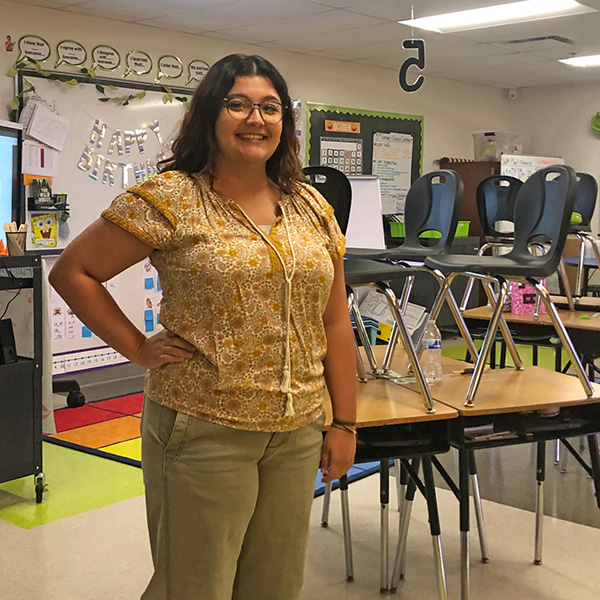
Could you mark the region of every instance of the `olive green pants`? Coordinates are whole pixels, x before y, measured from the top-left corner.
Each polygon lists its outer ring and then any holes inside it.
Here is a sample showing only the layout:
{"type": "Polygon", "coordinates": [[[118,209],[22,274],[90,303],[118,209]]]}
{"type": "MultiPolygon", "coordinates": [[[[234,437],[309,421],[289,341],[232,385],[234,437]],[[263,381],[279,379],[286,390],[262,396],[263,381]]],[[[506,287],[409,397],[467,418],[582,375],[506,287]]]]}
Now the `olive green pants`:
{"type": "Polygon", "coordinates": [[[142,420],[142,458],[149,534],[155,572],[141,600],[295,600],[300,597],[305,566],[310,513],[322,439],[323,418],[299,430],[282,433],[270,433],[241,431],[197,419],[146,400],[142,420]]]}

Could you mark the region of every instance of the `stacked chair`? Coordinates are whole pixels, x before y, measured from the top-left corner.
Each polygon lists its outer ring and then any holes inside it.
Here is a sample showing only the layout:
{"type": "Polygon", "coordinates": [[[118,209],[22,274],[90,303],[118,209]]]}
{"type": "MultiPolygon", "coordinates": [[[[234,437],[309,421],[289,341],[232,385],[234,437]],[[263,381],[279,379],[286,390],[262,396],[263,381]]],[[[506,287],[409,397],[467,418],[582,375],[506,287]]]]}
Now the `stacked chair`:
{"type": "MultiPolygon", "coordinates": [[[[499,289],[492,304],[494,308],[484,341],[476,363],[465,401],[465,406],[473,406],[473,401],[499,324],[508,289],[508,280],[532,284],[546,308],[547,312],[587,396],[594,395],[591,386],[567,332],[550,297],[541,280],[557,270],[568,231],[576,194],[577,180],[575,172],[568,166],[556,165],[541,170],[530,176],[520,189],[515,200],[514,213],[515,228],[513,246],[509,253],[498,256],[474,256],[443,254],[426,258],[425,262],[431,269],[438,269],[446,275],[445,286],[449,287],[453,279],[460,274],[476,278],[484,282],[484,289],[492,290],[494,283],[499,289]],[[532,244],[543,243],[547,253],[540,255],[534,254],[531,249],[532,244]]],[[[517,354],[516,367],[523,367],[517,354]]],[[[436,301],[441,302],[443,297],[436,301]]]]}
{"type": "Polygon", "coordinates": [[[580,297],[583,295],[584,268],[585,254],[585,244],[586,240],[590,242],[593,250],[596,265],[600,270],[600,251],[598,247],[598,242],[593,236],[591,232],[591,221],[595,208],[598,192],[598,185],[594,177],[590,174],[577,172],[577,191],[573,211],[580,216],[581,220],[579,224],[570,226],[568,233],[577,237],[580,243],[580,249],[577,262],[577,274],[575,292],[575,296],[580,297]]]}

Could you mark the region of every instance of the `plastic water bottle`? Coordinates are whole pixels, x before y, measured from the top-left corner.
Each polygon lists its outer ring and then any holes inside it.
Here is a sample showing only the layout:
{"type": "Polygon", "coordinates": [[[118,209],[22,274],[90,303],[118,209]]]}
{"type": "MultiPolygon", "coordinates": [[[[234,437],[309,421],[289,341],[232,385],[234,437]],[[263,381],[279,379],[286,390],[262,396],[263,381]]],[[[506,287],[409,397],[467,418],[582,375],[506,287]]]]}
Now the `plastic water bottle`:
{"type": "Polygon", "coordinates": [[[441,334],[434,321],[429,320],[425,328],[422,343],[423,350],[421,356],[421,364],[427,383],[434,383],[442,380],[441,352],[441,334]]]}

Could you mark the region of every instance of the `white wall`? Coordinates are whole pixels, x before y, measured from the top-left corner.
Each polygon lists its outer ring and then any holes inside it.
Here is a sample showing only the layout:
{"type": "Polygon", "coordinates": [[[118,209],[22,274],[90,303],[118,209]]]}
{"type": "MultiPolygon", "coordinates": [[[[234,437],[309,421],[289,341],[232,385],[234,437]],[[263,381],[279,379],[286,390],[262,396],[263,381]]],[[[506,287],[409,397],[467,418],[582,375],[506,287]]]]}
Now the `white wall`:
{"type": "MultiPolygon", "coordinates": [[[[473,158],[473,131],[507,130],[510,105],[501,89],[428,77],[420,91],[413,94],[404,93],[399,86],[396,71],[266,49],[148,27],[0,1],[0,41],[10,34],[14,42],[26,34],[42,36],[50,45],[53,53],[48,63],[54,60],[56,44],[66,38],[78,41],[90,52],[95,44],[108,44],[114,46],[124,59],[126,52],[133,49],[145,50],[156,61],[162,53],[176,54],[185,66],[190,60],[201,59],[211,64],[223,56],[233,52],[259,53],[273,62],[288,80],[292,96],[301,100],[355,108],[420,115],[424,115],[424,172],[434,168],[433,160],[445,156],[473,158]]],[[[3,76],[18,57],[17,49],[7,54],[0,45],[0,118],[6,118],[5,108],[14,96],[12,79],[3,76]]],[[[128,79],[140,81],[145,79],[133,75],[128,79]]],[[[172,85],[184,85],[176,80],[172,80],[172,85]]]]}
{"type": "MultiPolygon", "coordinates": [[[[600,109],[600,83],[587,82],[561,85],[541,86],[520,89],[516,100],[510,101],[509,130],[530,135],[531,154],[546,156],[561,156],[567,164],[579,171],[588,172],[600,181],[600,138],[593,133],[590,127],[590,120],[600,109]]],[[[600,210],[596,210],[594,231],[598,231],[600,222],[600,210]]]]}

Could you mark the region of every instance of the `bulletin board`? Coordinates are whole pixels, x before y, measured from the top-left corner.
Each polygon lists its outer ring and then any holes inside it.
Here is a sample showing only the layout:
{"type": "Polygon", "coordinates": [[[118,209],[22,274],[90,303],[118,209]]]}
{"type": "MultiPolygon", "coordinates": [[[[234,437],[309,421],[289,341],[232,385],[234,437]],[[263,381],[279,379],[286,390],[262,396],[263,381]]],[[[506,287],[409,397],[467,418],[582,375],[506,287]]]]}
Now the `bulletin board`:
{"type": "MultiPolygon", "coordinates": [[[[155,174],[157,161],[169,151],[171,141],[185,110],[185,104],[177,100],[165,103],[166,89],[159,85],[117,80],[73,76],[79,83],[72,88],[48,79],[34,71],[21,71],[19,75],[20,92],[23,88],[23,77],[35,86],[35,94],[52,104],[59,115],[69,122],[63,149],[55,154],[55,173],[52,177],[52,193],[66,193],[70,215],[66,223],[59,223],[56,248],[60,249],[92,223],[117,195],[155,174]],[[101,102],[97,85],[104,86],[111,97],[145,93],[142,98],[135,97],[126,106],[113,102],[101,102]]],[[[55,292],[51,289],[50,301],[53,366],[54,373],[81,371],[126,361],[82,324],[55,292]]],[[[142,331],[149,335],[157,330],[161,295],[159,278],[147,259],[106,283],[107,288],[130,320],[142,331]]],[[[173,95],[191,97],[193,89],[171,88],[173,95]]],[[[28,211],[29,224],[37,215],[28,211]]],[[[50,267],[56,257],[48,257],[50,267]]]]}
{"type": "Polygon", "coordinates": [[[326,165],[341,170],[350,176],[375,175],[380,179],[382,210],[384,214],[403,214],[404,200],[410,186],[421,174],[423,154],[423,116],[380,112],[307,103],[307,140],[306,161],[309,166],[326,165]]]}

